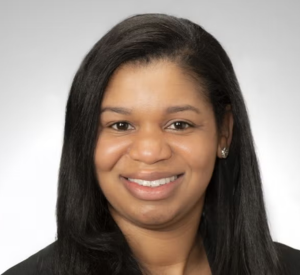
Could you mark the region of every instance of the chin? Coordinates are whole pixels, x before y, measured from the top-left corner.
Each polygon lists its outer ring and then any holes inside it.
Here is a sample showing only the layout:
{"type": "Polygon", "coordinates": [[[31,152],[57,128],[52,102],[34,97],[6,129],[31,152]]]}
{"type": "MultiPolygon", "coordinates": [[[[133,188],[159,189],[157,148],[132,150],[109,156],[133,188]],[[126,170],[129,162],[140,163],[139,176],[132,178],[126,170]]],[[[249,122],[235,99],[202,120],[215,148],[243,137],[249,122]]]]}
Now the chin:
{"type": "Polygon", "coordinates": [[[140,226],[146,228],[144,227],[155,229],[161,229],[171,225],[174,222],[178,219],[179,215],[178,213],[176,216],[176,211],[170,209],[158,210],[154,208],[156,207],[150,206],[146,207],[142,207],[145,209],[139,209],[138,213],[135,213],[132,218],[132,219],[136,221],[134,222],[140,226]]]}

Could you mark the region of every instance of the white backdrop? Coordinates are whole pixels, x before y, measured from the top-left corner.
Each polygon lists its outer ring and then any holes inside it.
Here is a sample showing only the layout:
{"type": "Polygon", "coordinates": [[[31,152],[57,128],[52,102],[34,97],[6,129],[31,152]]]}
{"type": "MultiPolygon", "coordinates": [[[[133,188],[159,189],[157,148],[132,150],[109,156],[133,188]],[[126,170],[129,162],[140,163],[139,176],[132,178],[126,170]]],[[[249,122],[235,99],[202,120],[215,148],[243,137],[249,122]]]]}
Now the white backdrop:
{"type": "Polygon", "coordinates": [[[55,211],[57,180],[63,135],[65,105],[72,79],[82,59],[96,41],[114,25],[128,16],[139,13],[161,12],[188,18],[202,26],[219,40],[231,58],[241,85],[249,112],[254,137],[262,173],[265,198],[273,239],[294,247],[300,249],[300,145],[300,107],[299,77],[300,69],[300,4],[299,0],[289,1],[278,0],[226,1],[179,1],[162,0],[140,1],[136,0],[116,1],[60,1],[0,0],[0,177],[0,273],[51,243],[55,238],[55,211]]]}

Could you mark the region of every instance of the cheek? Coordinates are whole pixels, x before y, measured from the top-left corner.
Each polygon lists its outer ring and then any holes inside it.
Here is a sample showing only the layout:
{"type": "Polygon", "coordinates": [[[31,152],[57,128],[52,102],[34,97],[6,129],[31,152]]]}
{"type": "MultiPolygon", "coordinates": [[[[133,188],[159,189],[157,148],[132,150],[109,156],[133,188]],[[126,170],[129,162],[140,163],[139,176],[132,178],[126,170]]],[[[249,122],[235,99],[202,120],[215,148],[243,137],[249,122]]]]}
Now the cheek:
{"type": "Polygon", "coordinates": [[[213,170],[216,158],[217,150],[217,145],[214,143],[202,143],[197,146],[192,150],[194,151],[189,152],[191,157],[190,158],[190,163],[193,168],[193,169],[197,170],[202,173],[206,173],[210,174],[213,170]]]}
{"type": "Polygon", "coordinates": [[[174,147],[177,148],[178,152],[182,155],[187,163],[191,166],[195,166],[199,165],[201,166],[210,165],[215,159],[217,155],[217,139],[215,135],[196,135],[185,141],[178,141],[174,147]]]}
{"type": "Polygon", "coordinates": [[[187,141],[189,142],[182,142],[178,143],[176,147],[183,160],[187,166],[190,171],[190,183],[196,188],[205,189],[209,183],[213,172],[217,155],[217,139],[215,135],[196,135],[187,141]]]}
{"type": "Polygon", "coordinates": [[[115,188],[114,179],[117,179],[118,173],[118,169],[116,169],[120,163],[120,161],[126,152],[128,146],[128,142],[117,138],[108,137],[104,135],[99,136],[96,147],[95,152],[94,159],[96,171],[96,175],[98,180],[99,185],[103,192],[105,197],[109,199],[109,201],[114,201],[116,195],[115,188]]]}
{"type": "Polygon", "coordinates": [[[126,152],[126,150],[128,147],[128,142],[125,141],[127,140],[117,140],[113,138],[107,138],[104,136],[100,136],[98,139],[95,152],[94,159],[97,172],[106,172],[111,171],[126,152]]]}

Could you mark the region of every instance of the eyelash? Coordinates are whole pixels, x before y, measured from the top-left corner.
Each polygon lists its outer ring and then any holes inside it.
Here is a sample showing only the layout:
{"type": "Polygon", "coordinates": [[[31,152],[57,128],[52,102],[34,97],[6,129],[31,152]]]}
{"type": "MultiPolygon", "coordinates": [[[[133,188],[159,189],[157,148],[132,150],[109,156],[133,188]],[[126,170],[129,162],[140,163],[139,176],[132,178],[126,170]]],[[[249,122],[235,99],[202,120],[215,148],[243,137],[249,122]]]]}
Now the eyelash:
{"type": "MultiPolygon", "coordinates": [[[[182,123],[187,126],[188,127],[186,127],[182,129],[171,129],[177,131],[182,131],[188,128],[194,127],[193,125],[184,121],[176,121],[171,124],[172,125],[176,123],[182,123]]],[[[120,121],[118,122],[117,122],[109,126],[111,128],[118,131],[125,131],[129,129],[123,130],[119,130],[114,128],[113,126],[120,124],[130,125],[131,124],[125,121],[120,121]]]]}

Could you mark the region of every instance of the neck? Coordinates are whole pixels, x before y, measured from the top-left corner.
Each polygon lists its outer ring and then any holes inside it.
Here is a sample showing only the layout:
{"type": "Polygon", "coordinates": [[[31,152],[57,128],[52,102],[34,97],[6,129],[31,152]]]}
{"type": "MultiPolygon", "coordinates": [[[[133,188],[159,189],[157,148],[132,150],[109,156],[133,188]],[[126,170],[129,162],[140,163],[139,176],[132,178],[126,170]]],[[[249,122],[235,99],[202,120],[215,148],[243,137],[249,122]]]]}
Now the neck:
{"type": "Polygon", "coordinates": [[[140,263],[145,267],[153,274],[170,274],[174,275],[191,274],[209,274],[209,266],[202,240],[198,233],[197,234],[201,216],[197,210],[194,215],[188,219],[185,219],[175,226],[161,229],[151,229],[144,227],[138,226],[124,219],[120,219],[112,213],[116,221],[126,238],[134,254],[140,263]]]}

